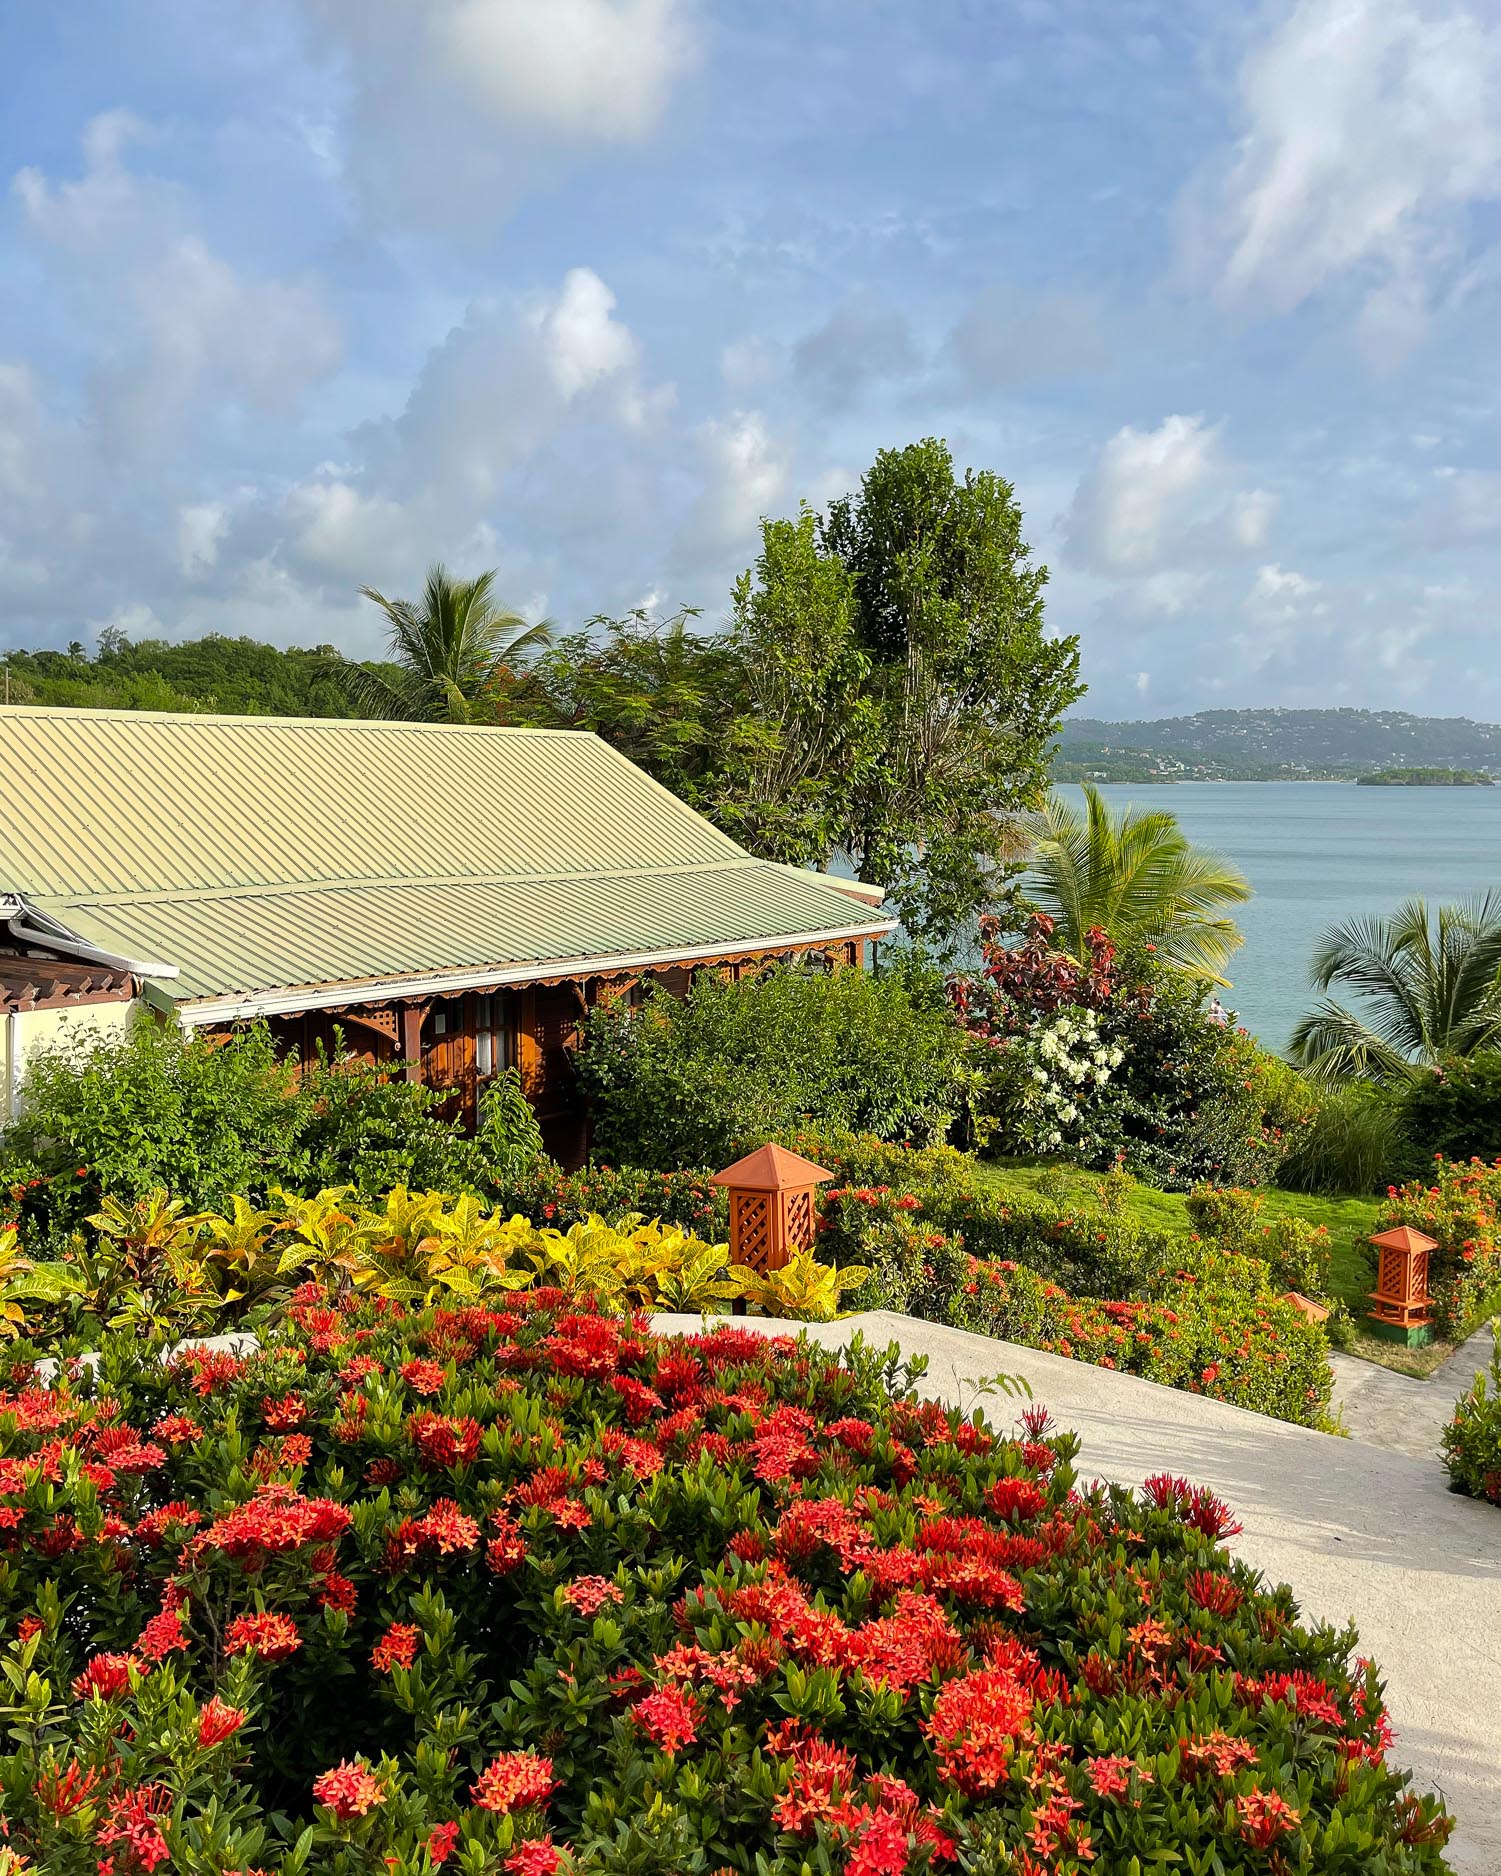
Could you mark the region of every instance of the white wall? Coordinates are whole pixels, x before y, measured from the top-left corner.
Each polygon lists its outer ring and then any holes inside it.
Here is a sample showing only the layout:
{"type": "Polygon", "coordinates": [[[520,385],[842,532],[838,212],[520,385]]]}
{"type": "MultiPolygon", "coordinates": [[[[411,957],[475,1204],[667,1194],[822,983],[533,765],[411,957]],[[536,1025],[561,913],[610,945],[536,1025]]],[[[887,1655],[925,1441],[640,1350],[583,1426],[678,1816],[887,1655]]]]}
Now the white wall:
{"type": "Polygon", "coordinates": [[[0,1016],[0,1126],[15,1117],[20,1084],[28,1060],[32,1055],[81,1038],[116,1040],[123,1034],[140,1003],[136,999],[19,1012],[0,1016]]]}

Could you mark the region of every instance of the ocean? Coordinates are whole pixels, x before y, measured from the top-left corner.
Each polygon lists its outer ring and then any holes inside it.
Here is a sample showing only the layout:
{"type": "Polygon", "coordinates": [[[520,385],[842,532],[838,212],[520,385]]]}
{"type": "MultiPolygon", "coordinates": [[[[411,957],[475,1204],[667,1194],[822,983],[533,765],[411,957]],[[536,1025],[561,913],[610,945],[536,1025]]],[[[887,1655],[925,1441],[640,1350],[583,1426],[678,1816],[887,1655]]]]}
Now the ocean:
{"type": "MultiPolygon", "coordinates": [[[[1314,942],[1325,927],[1355,915],[1390,912],[1402,900],[1419,895],[1433,906],[1501,887],[1501,788],[1371,787],[1326,783],[1189,783],[1167,785],[1105,784],[1102,791],[1116,809],[1128,804],[1174,813],[1188,838],[1229,858],[1251,882],[1255,896],[1234,914],[1246,938],[1226,971],[1234,986],[1222,999],[1266,1046],[1281,1051],[1295,1022],[1316,996],[1308,984],[1308,965],[1314,942]]],[[[1081,801],[1080,790],[1064,786],[1060,794],[1081,801]]]]}

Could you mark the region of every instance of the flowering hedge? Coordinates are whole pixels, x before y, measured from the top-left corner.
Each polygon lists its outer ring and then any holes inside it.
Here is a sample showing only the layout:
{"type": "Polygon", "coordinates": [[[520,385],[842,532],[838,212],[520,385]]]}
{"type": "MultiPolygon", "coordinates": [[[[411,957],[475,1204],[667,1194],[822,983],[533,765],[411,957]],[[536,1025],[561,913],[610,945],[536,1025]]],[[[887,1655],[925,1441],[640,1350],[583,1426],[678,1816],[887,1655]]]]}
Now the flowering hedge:
{"type": "Polygon", "coordinates": [[[1439,1249],[1430,1256],[1429,1284],[1435,1324],[1441,1334],[1457,1339],[1475,1328],[1495,1301],[1501,1299],[1501,1162],[1435,1160],[1429,1177],[1389,1189],[1378,1223],[1379,1230],[1405,1224],[1438,1240],[1439,1249]]]}
{"type": "Polygon", "coordinates": [[[1501,1506],[1501,1318],[1492,1323],[1494,1342],[1489,1374],[1477,1373],[1472,1387],[1457,1401],[1452,1419],[1441,1439],[1453,1489],[1501,1506]]]}
{"type": "Polygon", "coordinates": [[[254,1358],[197,1351],[171,1363],[132,1334],[107,1337],[98,1369],[43,1392],[17,1358],[0,1399],[0,1665],[6,1675],[0,1866],[58,1876],[258,1876],[596,1873],[919,1876],[928,1871],[1074,1876],[1087,1869],[1441,1873],[1449,1818],[1384,1760],[1391,1736],[1375,1668],[1353,1657],[1355,1634],[1302,1624],[1289,1589],[1270,1589],[1223,1548],[1238,1527],[1213,1495],[1164,1474],[1136,1494],[1076,1480],[1076,1441],[1029,1408],[1017,1439],[915,1397],[895,1352],[827,1352],[734,1329],[672,1342],[534,1290],[501,1312],[474,1306],[415,1314],[369,1299],[338,1309],[308,1285],[283,1330],[254,1358]]]}
{"type": "Polygon", "coordinates": [[[1043,1204],[1017,1206],[951,1192],[941,1185],[921,1196],[886,1186],[833,1188],[821,1202],[821,1253],[833,1262],[864,1266],[871,1274],[851,1299],[855,1308],[891,1308],[1112,1368],[1308,1426],[1325,1425],[1333,1384],[1325,1331],[1280,1298],[1270,1267],[1257,1256],[1151,1230],[1103,1213],[1061,1211],[1043,1204]]]}

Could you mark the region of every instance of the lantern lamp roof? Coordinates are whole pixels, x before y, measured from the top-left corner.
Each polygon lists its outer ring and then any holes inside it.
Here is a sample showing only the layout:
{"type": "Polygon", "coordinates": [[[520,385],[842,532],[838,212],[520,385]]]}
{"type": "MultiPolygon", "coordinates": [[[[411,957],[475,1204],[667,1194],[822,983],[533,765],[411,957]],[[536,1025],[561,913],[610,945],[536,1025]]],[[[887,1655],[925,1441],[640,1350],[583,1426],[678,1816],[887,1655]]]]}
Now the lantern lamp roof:
{"type": "Polygon", "coordinates": [[[757,1191],[778,1192],[809,1187],[835,1177],[831,1171],[775,1143],[769,1143],[712,1176],[711,1182],[717,1186],[757,1191]]]}
{"type": "Polygon", "coordinates": [[[1378,1248],[1412,1252],[1432,1251],[1439,1248],[1438,1241],[1406,1225],[1400,1225],[1372,1236],[1370,1242],[1378,1248]]]}

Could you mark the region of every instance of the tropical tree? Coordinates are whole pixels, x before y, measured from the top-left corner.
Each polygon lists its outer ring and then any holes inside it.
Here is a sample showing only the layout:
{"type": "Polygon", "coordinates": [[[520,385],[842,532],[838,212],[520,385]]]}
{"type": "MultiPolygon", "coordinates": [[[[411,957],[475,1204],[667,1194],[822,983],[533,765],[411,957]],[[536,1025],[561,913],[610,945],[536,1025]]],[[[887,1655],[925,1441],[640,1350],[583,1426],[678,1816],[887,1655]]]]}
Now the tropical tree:
{"type": "Polygon", "coordinates": [[[392,663],[383,669],[334,657],[325,667],[351,703],[363,715],[384,719],[441,722],[494,721],[525,660],[551,640],[549,623],[528,624],[520,615],[499,608],[492,599],[493,569],[468,580],[455,580],[440,563],[429,568],[421,601],[391,599],[369,586],[359,590],[384,612],[389,623],[388,648],[392,663]]]}
{"type": "Polygon", "coordinates": [[[1224,907],[1245,902],[1252,891],[1244,877],[1220,855],[1191,845],[1172,813],[1129,809],[1116,815],[1095,786],[1084,784],[1084,813],[1055,795],[1023,824],[1034,843],[1027,894],[1055,920],[1055,943],[1083,965],[1090,962],[1089,932],[1101,928],[1120,950],[1151,945],[1162,962],[1189,975],[1224,984],[1223,967],[1244,939],[1224,907]]]}
{"type": "Polygon", "coordinates": [[[989,470],[957,474],[947,444],[930,437],[907,447],[880,451],[857,491],[831,503],[819,534],[819,548],[838,559],[853,583],[855,637],[870,666],[863,693],[877,715],[874,761],[846,777],[837,842],[863,877],[885,886],[914,935],[945,942],[994,901],[1016,865],[1016,818],[1045,799],[1049,751],[1064,710],[1080,695],[1078,639],[1046,635],[1043,602],[1048,569],[1032,561],[1013,487],[989,470]]]}
{"type": "Polygon", "coordinates": [[[1422,899],[1407,900],[1389,917],[1362,917],[1331,927],[1320,937],[1311,962],[1311,981],[1319,992],[1340,985],[1363,999],[1364,1014],[1327,997],[1297,1023],[1290,1048],[1307,1073],[1331,1082],[1365,1079],[1384,1082],[1403,1081],[1418,1069],[1501,1046],[1501,894],[1491,893],[1437,909],[1436,918],[1422,899]]]}

